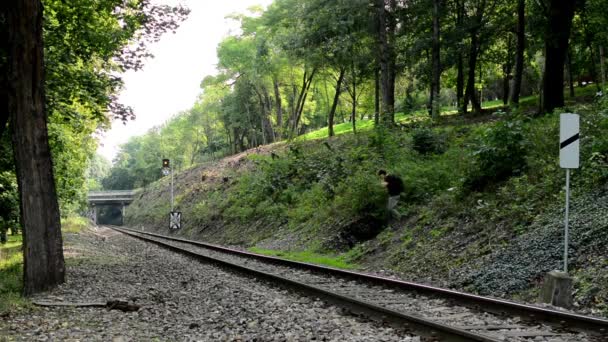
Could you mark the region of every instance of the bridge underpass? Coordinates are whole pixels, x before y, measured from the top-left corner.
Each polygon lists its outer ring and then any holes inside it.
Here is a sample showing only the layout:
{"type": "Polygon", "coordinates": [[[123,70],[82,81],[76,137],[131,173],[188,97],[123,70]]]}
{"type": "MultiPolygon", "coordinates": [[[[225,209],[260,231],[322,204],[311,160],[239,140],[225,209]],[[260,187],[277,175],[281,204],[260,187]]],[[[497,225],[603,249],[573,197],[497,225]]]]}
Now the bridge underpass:
{"type": "Polygon", "coordinates": [[[110,191],[97,191],[89,192],[88,196],[87,196],[89,209],[88,212],[88,217],[96,224],[102,224],[123,225],[124,221],[124,216],[128,206],[133,200],[136,190],[112,190],[110,191]]]}

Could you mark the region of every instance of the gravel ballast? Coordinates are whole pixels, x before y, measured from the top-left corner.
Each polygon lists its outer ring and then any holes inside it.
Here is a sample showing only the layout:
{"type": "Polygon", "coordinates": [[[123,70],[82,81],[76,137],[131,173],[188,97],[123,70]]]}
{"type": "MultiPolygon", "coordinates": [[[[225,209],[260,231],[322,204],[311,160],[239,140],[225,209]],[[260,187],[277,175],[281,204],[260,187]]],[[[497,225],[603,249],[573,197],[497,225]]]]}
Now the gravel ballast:
{"type": "Polygon", "coordinates": [[[107,229],[100,229],[67,235],[65,239],[68,278],[66,284],[51,292],[37,296],[32,300],[59,303],[105,302],[109,300],[121,300],[141,306],[138,312],[125,312],[103,308],[73,307],[35,307],[14,312],[0,319],[0,341],[252,341],[419,341],[419,337],[412,337],[390,327],[347,314],[341,309],[318,300],[306,297],[184,257],[158,247],[107,229]]]}

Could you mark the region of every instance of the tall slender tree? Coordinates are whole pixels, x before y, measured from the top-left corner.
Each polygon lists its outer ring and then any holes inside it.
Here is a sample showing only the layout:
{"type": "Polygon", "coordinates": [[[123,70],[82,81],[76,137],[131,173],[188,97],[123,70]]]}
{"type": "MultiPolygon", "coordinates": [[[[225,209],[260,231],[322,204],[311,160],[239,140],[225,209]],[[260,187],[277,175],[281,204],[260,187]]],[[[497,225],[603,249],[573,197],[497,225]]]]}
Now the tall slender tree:
{"type": "Polygon", "coordinates": [[[519,105],[519,100],[523,75],[524,63],[525,41],[525,0],[518,0],[517,13],[518,20],[516,33],[517,37],[516,46],[516,51],[515,72],[513,84],[511,91],[511,95],[510,102],[515,105],[519,105]]]}
{"type": "Polygon", "coordinates": [[[440,49],[440,16],[442,1],[440,0],[433,0],[433,25],[432,48],[432,64],[431,87],[430,97],[431,115],[433,118],[437,118],[440,114],[440,100],[439,102],[441,72],[440,49]]]}

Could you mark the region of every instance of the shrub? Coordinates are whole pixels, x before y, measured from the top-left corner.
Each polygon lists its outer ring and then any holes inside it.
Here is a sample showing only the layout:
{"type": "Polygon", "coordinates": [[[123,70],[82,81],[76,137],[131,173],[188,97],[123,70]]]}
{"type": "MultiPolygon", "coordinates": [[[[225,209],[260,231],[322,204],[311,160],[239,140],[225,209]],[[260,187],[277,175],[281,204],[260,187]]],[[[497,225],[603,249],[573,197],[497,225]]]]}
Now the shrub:
{"type": "Polygon", "coordinates": [[[499,123],[484,132],[479,147],[473,152],[474,160],[474,164],[466,178],[464,184],[465,189],[473,191],[479,191],[483,190],[488,186],[505,180],[511,176],[521,174],[526,168],[526,155],[528,148],[524,130],[524,123],[520,120],[513,120],[499,123]]]}
{"type": "Polygon", "coordinates": [[[413,149],[419,153],[424,155],[429,154],[440,154],[445,153],[446,149],[445,136],[438,134],[429,128],[418,128],[413,131],[412,137],[413,149]]]}

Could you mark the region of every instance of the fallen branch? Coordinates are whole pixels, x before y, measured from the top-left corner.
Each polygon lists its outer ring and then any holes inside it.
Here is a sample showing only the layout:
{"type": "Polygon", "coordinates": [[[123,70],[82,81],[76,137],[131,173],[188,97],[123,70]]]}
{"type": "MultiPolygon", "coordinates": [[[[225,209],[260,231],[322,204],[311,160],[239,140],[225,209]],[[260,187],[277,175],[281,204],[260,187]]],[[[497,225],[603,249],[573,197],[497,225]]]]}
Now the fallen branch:
{"type": "Polygon", "coordinates": [[[110,310],[120,310],[124,312],[128,312],[137,311],[140,309],[140,306],[136,304],[130,304],[129,302],[116,300],[111,300],[104,303],[105,302],[54,302],[34,301],[32,302],[34,305],[46,307],[104,307],[110,310]]]}

